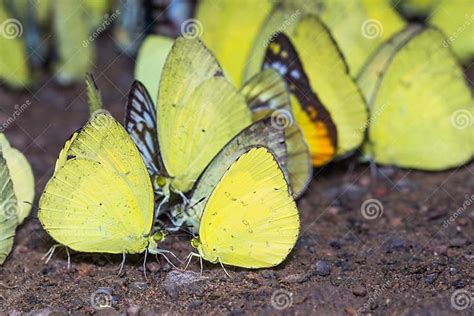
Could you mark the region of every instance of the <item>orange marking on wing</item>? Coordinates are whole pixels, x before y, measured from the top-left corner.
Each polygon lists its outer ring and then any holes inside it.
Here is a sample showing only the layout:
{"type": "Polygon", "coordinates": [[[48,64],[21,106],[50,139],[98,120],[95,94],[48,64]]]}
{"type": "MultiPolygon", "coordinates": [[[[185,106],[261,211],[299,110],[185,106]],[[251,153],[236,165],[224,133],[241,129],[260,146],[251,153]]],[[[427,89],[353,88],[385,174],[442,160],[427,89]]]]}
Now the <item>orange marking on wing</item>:
{"type": "Polygon", "coordinates": [[[336,154],[336,150],[331,139],[327,125],[322,121],[317,119],[317,115],[316,110],[312,109],[309,113],[303,110],[295,98],[292,98],[292,107],[296,122],[300,128],[307,143],[310,151],[313,165],[317,167],[326,164],[332,160],[336,154]]]}

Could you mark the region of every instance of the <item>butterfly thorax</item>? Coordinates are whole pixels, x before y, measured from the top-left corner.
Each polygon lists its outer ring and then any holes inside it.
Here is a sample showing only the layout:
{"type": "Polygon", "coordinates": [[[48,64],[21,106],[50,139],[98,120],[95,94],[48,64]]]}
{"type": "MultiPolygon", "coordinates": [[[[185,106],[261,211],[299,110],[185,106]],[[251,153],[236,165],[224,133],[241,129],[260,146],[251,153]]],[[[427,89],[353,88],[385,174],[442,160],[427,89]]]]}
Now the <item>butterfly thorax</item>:
{"type": "Polygon", "coordinates": [[[213,263],[217,263],[219,260],[214,251],[213,251],[203,243],[201,242],[199,238],[193,238],[191,242],[191,244],[198,252],[201,257],[208,261],[213,263]]]}

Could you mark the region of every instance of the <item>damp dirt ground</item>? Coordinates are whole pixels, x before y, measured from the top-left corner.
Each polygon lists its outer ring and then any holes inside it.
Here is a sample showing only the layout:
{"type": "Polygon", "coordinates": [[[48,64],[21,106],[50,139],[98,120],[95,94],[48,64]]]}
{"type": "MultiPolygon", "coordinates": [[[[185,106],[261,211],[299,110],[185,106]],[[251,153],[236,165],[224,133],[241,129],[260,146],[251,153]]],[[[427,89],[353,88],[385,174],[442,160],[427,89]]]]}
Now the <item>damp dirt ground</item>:
{"type": "MultiPolygon", "coordinates": [[[[474,163],[443,172],[424,172],[385,167],[378,170],[377,177],[372,174],[368,165],[358,163],[357,158],[350,158],[317,170],[308,192],[298,201],[302,225],[299,241],[287,260],[277,268],[254,271],[228,268],[228,278],[220,266],[205,264],[203,275],[199,276],[199,264],[194,260],[187,273],[174,269],[162,259],[148,258],[146,280],[142,266],[143,256],[128,256],[122,275],[117,275],[122,256],[71,253],[70,271],[64,249],[59,249],[47,265],[41,258],[54,243],[42,229],[35,212],[17,231],[14,250],[0,271],[0,312],[17,314],[35,311],[43,315],[55,312],[82,314],[103,314],[124,313],[145,315],[182,313],[231,314],[283,314],[354,315],[358,314],[394,315],[472,315],[473,309],[463,308],[462,303],[452,303],[453,293],[472,293],[474,289],[474,202],[466,203],[474,193],[474,163]],[[384,213],[374,219],[366,219],[361,212],[361,205],[370,198],[380,201],[384,213]],[[111,307],[99,310],[103,304],[111,307]]],[[[13,92],[0,86],[1,122],[5,121],[13,112],[15,104],[32,103],[5,132],[12,144],[23,151],[31,162],[36,178],[37,201],[51,173],[58,152],[69,135],[86,121],[88,114],[84,84],[62,88],[47,76],[37,86],[24,92],[13,92]]],[[[99,43],[99,58],[93,71],[108,110],[121,121],[127,92],[133,77],[133,59],[116,51],[111,40],[102,39],[99,43]]],[[[172,249],[179,258],[184,258],[191,251],[189,235],[181,233],[166,240],[164,248],[172,249]]],[[[474,67],[465,69],[467,80],[474,81],[474,67]]]]}

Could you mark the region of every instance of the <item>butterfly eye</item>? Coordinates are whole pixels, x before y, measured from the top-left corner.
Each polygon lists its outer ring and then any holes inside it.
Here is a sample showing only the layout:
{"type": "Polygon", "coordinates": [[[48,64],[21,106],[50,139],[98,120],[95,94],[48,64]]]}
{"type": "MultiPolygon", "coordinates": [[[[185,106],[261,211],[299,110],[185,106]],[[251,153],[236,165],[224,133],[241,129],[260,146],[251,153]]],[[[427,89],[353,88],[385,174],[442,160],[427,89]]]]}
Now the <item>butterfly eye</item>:
{"type": "Polygon", "coordinates": [[[167,181],[165,180],[167,179],[161,176],[159,176],[155,178],[155,180],[156,184],[160,187],[164,187],[165,186],[167,181]]]}
{"type": "Polygon", "coordinates": [[[200,242],[198,238],[193,238],[191,242],[192,247],[194,248],[198,248],[198,247],[200,244],[200,242]]]}
{"type": "Polygon", "coordinates": [[[162,231],[158,232],[153,235],[153,239],[155,242],[159,242],[163,240],[164,240],[165,236],[165,235],[162,231]]]}

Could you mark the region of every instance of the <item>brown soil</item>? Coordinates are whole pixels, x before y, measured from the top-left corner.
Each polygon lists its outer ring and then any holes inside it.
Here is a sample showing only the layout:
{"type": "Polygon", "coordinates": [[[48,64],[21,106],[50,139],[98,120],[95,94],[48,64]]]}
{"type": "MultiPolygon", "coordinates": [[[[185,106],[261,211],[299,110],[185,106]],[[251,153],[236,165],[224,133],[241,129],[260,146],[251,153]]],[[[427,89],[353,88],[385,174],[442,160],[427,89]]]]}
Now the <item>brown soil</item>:
{"type": "MultiPolygon", "coordinates": [[[[473,309],[456,310],[450,300],[456,289],[473,293],[474,228],[474,203],[458,213],[459,217],[445,223],[474,192],[474,163],[448,171],[433,173],[387,168],[382,168],[377,182],[371,175],[369,167],[352,158],[319,170],[309,190],[299,202],[302,222],[301,236],[296,247],[286,261],[275,269],[252,271],[228,268],[231,277],[227,277],[221,267],[205,263],[203,275],[175,271],[161,259],[159,263],[152,257],[148,258],[147,270],[148,280],[145,280],[142,266],[143,256],[128,256],[123,275],[117,276],[122,256],[79,254],[71,254],[71,270],[67,271],[67,258],[64,249],[59,249],[47,265],[40,259],[54,243],[42,229],[35,212],[18,231],[14,251],[0,271],[0,312],[19,312],[42,311],[44,315],[52,311],[79,313],[107,313],[117,311],[150,315],[154,313],[297,314],[354,315],[358,312],[380,315],[427,315],[472,314],[473,309]],[[379,199],[383,206],[383,215],[373,220],[365,219],[361,213],[361,204],[369,198],[379,199]],[[93,306],[108,300],[113,308],[97,311],[93,306]]],[[[33,166],[37,182],[38,198],[49,177],[60,148],[71,133],[86,121],[88,114],[84,85],[64,89],[46,78],[32,93],[14,92],[0,88],[0,105],[4,110],[0,117],[2,122],[12,113],[14,104],[21,104],[28,100],[32,103],[6,132],[14,146],[24,151],[33,166]]],[[[99,61],[94,72],[108,110],[121,120],[127,90],[132,81],[133,60],[116,52],[110,40],[101,40],[99,61]]],[[[185,258],[191,249],[188,236],[181,234],[167,239],[164,247],[173,250],[178,257],[185,258]]],[[[199,272],[199,264],[194,261],[189,270],[199,272]]]]}

